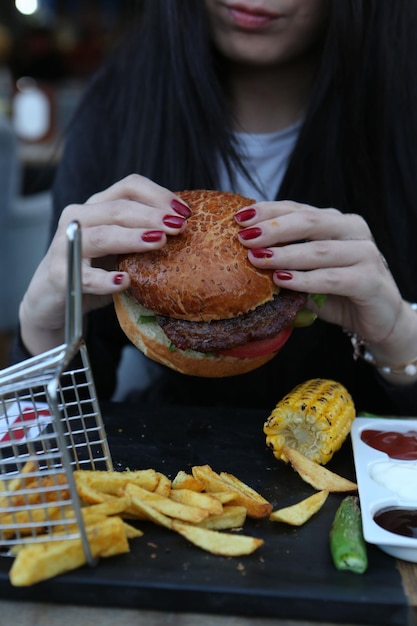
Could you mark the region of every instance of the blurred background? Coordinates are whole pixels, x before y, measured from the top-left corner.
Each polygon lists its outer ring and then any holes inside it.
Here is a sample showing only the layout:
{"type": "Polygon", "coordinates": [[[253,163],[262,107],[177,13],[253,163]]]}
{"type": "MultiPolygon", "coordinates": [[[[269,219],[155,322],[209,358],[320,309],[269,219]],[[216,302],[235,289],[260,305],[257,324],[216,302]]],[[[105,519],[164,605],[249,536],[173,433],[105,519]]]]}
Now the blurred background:
{"type": "Polygon", "coordinates": [[[58,85],[66,82],[77,83],[83,82],[98,66],[106,54],[123,32],[134,10],[135,0],[2,0],[0,10],[0,64],[2,68],[2,98],[7,97],[4,73],[9,71],[13,81],[29,76],[36,80],[54,85],[58,85]]]}
{"type": "Polygon", "coordinates": [[[60,141],[88,80],[122,37],[134,14],[135,0],[1,0],[0,13],[0,266],[2,277],[0,284],[0,369],[6,366],[8,350],[17,324],[18,304],[33,273],[45,250],[51,206],[50,188],[60,155],[60,141]]]}

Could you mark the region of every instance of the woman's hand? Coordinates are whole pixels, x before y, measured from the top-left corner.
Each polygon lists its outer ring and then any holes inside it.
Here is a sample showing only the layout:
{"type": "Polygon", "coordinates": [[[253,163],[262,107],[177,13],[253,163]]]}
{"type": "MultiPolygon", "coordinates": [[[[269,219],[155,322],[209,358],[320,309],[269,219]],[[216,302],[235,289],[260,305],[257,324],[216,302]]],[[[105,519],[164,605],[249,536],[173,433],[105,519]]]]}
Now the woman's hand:
{"type": "Polygon", "coordinates": [[[322,307],[317,307],[311,299],[307,305],[316,312],[320,318],[357,334],[365,340],[377,362],[386,365],[404,363],[417,356],[417,316],[403,300],[384,259],[376,246],[368,226],[362,218],[355,214],[344,214],[334,209],[321,209],[289,201],[258,203],[240,210],[235,217],[242,229],[239,234],[240,242],[249,248],[248,258],[256,267],[274,269],[273,280],[278,286],[308,293],[326,294],[326,300],[322,307]]]}
{"type": "Polygon", "coordinates": [[[82,231],[82,284],[84,313],[109,303],[114,293],[125,290],[129,285],[129,276],[116,270],[117,255],[123,253],[142,252],[162,247],[169,236],[178,234],[184,229],[191,210],[175,194],[145,178],[138,175],[130,175],[106,190],[94,195],[83,205],[69,205],[62,213],[56,233],[46,254],[35,273],[20,306],[20,319],[22,338],[28,350],[34,355],[61,343],[64,339],[67,265],[67,245],[66,230],[69,223],[75,219],[80,223],[82,231]]]}

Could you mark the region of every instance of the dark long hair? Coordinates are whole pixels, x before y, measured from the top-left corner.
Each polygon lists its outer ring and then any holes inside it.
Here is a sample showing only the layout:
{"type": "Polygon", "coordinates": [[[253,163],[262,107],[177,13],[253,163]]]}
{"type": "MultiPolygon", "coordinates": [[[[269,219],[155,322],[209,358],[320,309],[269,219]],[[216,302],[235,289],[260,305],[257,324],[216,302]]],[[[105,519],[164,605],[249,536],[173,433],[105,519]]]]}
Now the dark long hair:
{"type": "MultiPolygon", "coordinates": [[[[332,206],[346,212],[359,212],[366,219],[406,298],[417,299],[417,257],[413,242],[417,234],[417,156],[415,146],[417,134],[417,1],[406,0],[330,0],[328,24],[322,45],[322,54],[304,125],[278,196],[323,207],[332,206]]],[[[92,89],[105,106],[108,126],[116,139],[109,154],[115,180],[134,170],[173,190],[216,187],[218,158],[222,157],[232,170],[237,161],[230,132],[231,113],[222,87],[218,60],[211,47],[203,0],[143,0],[137,2],[138,27],[120,54],[116,54],[97,78],[92,89]]]]}

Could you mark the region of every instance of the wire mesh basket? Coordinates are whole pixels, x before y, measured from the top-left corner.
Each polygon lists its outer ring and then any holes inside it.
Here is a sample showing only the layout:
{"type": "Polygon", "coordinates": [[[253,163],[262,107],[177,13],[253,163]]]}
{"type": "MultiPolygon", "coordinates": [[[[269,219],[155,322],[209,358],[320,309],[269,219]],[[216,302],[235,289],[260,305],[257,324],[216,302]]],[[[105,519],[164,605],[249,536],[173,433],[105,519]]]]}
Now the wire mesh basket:
{"type": "Polygon", "coordinates": [[[0,544],[5,554],[10,553],[10,547],[24,543],[81,538],[87,562],[93,564],[73,472],[80,469],[97,470],[111,470],[113,466],[90,366],[87,350],[82,337],[81,274],[81,230],[78,222],[72,222],[67,229],[68,261],[65,343],[40,355],[0,371],[0,544]]]}

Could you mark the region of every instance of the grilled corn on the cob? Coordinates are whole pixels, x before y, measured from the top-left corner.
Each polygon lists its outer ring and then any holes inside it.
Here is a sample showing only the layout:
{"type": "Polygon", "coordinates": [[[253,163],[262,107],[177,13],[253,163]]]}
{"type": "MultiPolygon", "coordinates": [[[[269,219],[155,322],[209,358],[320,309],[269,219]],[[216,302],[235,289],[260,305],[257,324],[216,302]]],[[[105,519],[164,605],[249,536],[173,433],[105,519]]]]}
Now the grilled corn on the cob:
{"type": "Polygon", "coordinates": [[[279,459],[288,462],[283,450],[284,445],[295,448],[311,459],[323,465],[327,463],[341,446],[349,433],[355,416],[355,407],[352,399],[345,387],[336,381],[316,378],[302,383],[296,387],[278,403],[263,426],[267,445],[272,448],[274,456],[279,459]]]}

